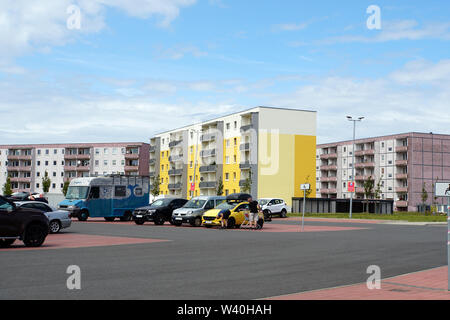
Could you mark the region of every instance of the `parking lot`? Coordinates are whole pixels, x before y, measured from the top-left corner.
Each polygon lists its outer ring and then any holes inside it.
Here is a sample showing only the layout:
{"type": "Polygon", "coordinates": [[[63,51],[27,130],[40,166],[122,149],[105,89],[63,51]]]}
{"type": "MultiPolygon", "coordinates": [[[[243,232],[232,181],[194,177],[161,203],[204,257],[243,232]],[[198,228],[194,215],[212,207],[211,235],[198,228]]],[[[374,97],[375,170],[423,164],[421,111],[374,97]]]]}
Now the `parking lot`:
{"type": "Polygon", "coordinates": [[[188,227],[155,226],[151,222],[139,227],[132,222],[107,223],[99,219],[86,222],[74,221],[72,227],[56,235],[49,235],[43,246],[39,248],[24,248],[19,240],[12,248],[0,250],[0,268],[1,272],[0,299],[260,299],[302,293],[314,290],[365,283],[368,277],[366,270],[369,265],[378,265],[381,269],[383,279],[444,266],[446,262],[446,227],[429,225],[394,225],[381,222],[343,222],[331,220],[307,219],[304,232],[300,232],[300,221],[296,219],[278,219],[266,224],[263,231],[225,230],[188,227]],[[78,265],[81,269],[81,290],[68,290],[66,286],[68,265],[78,265]]]}

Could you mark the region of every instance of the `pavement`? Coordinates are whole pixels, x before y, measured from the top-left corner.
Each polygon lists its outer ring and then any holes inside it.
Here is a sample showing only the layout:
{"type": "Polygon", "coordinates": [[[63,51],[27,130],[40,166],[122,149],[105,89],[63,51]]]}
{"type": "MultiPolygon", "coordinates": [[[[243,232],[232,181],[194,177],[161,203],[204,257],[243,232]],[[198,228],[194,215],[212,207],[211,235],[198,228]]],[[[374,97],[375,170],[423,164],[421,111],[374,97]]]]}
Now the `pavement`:
{"type": "MultiPolygon", "coordinates": [[[[361,296],[368,276],[365,271],[369,265],[379,265],[384,279],[441,267],[447,265],[446,250],[447,229],[443,226],[399,225],[356,221],[306,220],[304,232],[300,232],[299,219],[274,219],[273,223],[267,223],[263,231],[207,229],[203,228],[163,226],[159,227],[149,223],[142,226],[119,222],[109,223],[99,220],[91,220],[84,223],[74,221],[71,228],[58,235],[49,235],[43,247],[36,249],[23,248],[20,242],[13,248],[0,250],[0,299],[179,299],[183,300],[262,299],[273,297],[318,299],[323,298],[327,288],[348,287],[358,287],[354,293],[329,293],[329,298],[361,296]],[[68,290],[66,286],[68,275],[66,271],[69,265],[78,265],[81,270],[81,290],[68,290]]],[[[437,284],[431,283],[417,286],[443,290],[442,279],[437,284]]],[[[393,291],[386,290],[378,292],[383,297],[389,298],[393,291]]],[[[392,280],[382,283],[384,289],[399,282],[392,280]]],[[[444,271],[439,275],[431,274],[430,278],[442,278],[444,271]]],[[[406,284],[416,285],[419,279],[413,279],[406,284]]]]}

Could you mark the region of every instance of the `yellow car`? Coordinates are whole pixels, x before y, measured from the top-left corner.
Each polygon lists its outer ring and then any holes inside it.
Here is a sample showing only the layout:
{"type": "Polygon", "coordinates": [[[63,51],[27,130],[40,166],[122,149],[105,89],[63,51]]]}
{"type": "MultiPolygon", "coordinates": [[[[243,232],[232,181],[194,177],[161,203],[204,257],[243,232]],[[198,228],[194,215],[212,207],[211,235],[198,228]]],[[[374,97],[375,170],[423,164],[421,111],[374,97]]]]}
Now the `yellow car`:
{"type": "Polygon", "coordinates": [[[219,216],[219,214],[229,210],[231,214],[230,215],[228,221],[228,228],[238,227],[245,222],[245,214],[249,213],[249,202],[224,202],[215,208],[208,211],[203,215],[202,220],[202,225],[206,227],[221,226],[221,219],[219,216]]]}
{"type": "MultiPolygon", "coordinates": [[[[230,214],[227,225],[229,229],[233,228],[237,228],[241,226],[246,220],[246,214],[248,220],[249,208],[249,202],[232,202],[228,201],[222,203],[215,208],[208,211],[203,215],[202,220],[202,225],[208,228],[216,226],[221,226],[221,220],[222,220],[219,216],[219,214],[229,210],[230,214]]],[[[258,223],[259,228],[263,228],[264,220],[261,213],[258,223]]]]}

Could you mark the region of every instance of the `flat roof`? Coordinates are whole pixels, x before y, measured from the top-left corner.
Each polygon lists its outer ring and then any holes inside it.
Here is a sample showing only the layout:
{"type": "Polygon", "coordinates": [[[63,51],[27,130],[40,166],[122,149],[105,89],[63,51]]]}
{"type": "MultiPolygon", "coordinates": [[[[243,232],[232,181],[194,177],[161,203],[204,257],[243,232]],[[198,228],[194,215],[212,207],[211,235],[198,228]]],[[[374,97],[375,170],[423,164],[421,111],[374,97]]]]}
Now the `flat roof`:
{"type": "Polygon", "coordinates": [[[280,110],[293,111],[306,112],[317,113],[317,111],[312,110],[300,109],[284,107],[276,107],[262,106],[259,106],[250,108],[241,111],[230,113],[212,119],[206,120],[188,125],[181,127],[169,130],[167,130],[156,134],[150,139],[157,137],[158,135],[167,134],[165,133],[180,131],[186,128],[197,125],[211,123],[220,119],[226,117],[243,113],[250,112],[254,110],[255,112],[260,109],[271,109],[280,110]]]}
{"type": "Polygon", "coordinates": [[[63,147],[67,148],[74,147],[91,147],[114,146],[120,147],[129,146],[135,146],[148,145],[148,142],[111,142],[109,143],[65,143],[43,144],[14,144],[0,145],[0,149],[15,147],[20,148],[58,148],[63,147]]]}

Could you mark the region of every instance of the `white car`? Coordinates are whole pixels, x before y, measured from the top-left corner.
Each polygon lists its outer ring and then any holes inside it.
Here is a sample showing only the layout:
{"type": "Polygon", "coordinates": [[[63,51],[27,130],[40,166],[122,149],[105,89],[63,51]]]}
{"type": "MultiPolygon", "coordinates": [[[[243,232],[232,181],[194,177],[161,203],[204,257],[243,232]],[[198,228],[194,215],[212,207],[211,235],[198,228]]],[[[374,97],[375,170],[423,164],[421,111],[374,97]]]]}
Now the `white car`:
{"type": "Polygon", "coordinates": [[[19,207],[37,209],[43,211],[47,217],[49,221],[49,230],[52,234],[57,233],[62,229],[70,227],[72,222],[68,211],[58,210],[45,203],[37,201],[24,201],[15,203],[19,207]]]}
{"type": "Polygon", "coordinates": [[[263,198],[258,201],[260,205],[265,217],[268,216],[272,217],[274,215],[278,215],[282,218],[286,218],[287,216],[288,211],[288,207],[285,201],[281,199],[277,198],[263,198]]]}

